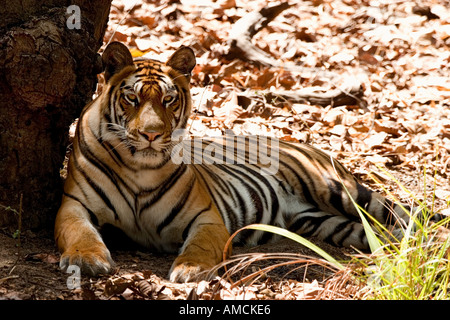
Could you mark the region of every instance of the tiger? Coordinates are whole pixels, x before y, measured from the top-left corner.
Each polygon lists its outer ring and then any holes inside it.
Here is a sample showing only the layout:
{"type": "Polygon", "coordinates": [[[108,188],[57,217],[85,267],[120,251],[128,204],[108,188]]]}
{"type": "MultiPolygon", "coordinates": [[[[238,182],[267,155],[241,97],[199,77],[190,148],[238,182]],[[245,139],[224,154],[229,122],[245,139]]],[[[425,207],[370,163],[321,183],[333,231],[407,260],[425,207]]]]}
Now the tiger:
{"type": "MultiPolygon", "coordinates": [[[[175,133],[185,131],[192,112],[192,101],[190,91],[191,73],[196,64],[195,53],[189,46],[181,46],[164,62],[152,59],[134,59],[126,46],[119,42],[111,42],[103,52],[102,59],[106,84],[101,94],[83,109],[79,118],[67,167],[62,200],[55,221],[55,240],[61,253],[60,268],[65,271],[71,265],[77,265],[83,274],[94,276],[111,273],[115,264],[101,234],[102,226],[111,225],[121,230],[136,243],[154,250],[177,254],[167,275],[171,282],[187,282],[196,280],[223,260],[223,252],[230,235],[244,226],[259,223],[281,227],[306,237],[314,237],[338,246],[369,250],[369,244],[355,202],[381,224],[394,226],[399,221],[409,221],[409,214],[401,205],[362,185],[343,165],[323,151],[309,144],[293,143],[260,137],[227,136],[200,140],[175,138],[175,133]]],[[[233,238],[233,245],[255,245],[278,240],[276,235],[259,231],[246,230],[233,238]]]]}

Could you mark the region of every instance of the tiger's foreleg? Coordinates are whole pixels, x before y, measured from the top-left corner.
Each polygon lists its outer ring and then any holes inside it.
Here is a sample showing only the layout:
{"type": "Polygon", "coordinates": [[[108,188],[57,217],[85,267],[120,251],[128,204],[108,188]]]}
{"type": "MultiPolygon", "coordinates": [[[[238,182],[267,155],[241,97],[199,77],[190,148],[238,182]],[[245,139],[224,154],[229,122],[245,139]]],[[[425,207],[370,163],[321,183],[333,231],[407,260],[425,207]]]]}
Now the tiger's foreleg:
{"type": "Polygon", "coordinates": [[[60,267],[64,272],[71,265],[76,265],[80,267],[82,273],[93,276],[109,273],[114,264],[109,251],[103,241],[99,233],[91,221],[87,210],[77,201],[64,195],[64,197],[56,218],[55,229],[55,237],[58,247],[61,252],[60,267]]]}
{"type": "Polygon", "coordinates": [[[169,273],[170,280],[174,282],[184,282],[198,280],[202,278],[206,278],[210,269],[222,261],[223,257],[223,251],[226,243],[229,237],[229,234],[217,209],[214,207],[198,216],[191,227],[188,235],[180,251],[180,255],[176,259],[173,264],[169,273]]]}

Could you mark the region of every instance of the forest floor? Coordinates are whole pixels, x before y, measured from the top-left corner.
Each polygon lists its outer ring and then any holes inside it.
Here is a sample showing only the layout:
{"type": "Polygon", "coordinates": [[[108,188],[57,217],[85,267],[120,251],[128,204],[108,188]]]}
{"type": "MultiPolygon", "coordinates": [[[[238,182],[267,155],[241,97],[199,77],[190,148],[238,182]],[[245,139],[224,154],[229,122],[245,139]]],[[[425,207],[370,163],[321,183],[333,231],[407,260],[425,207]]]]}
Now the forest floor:
{"type": "MultiPolygon", "coordinates": [[[[190,45],[196,53],[197,63],[192,76],[194,111],[189,127],[193,136],[216,136],[231,132],[236,135],[261,134],[289,141],[310,143],[333,155],[370,188],[394,195],[408,204],[412,196],[400,187],[398,182],[418,198],[434,206],[434,210],[448,213],[450,200],[450,11],[446,1],[328,0],[294,1],[267,25],[252,36],[250,44],[260,48],[269,62],[244,60],[245,55],[231,57],[231,30],[238,20],[266,6],[277,5],[279,1],[255,0],[141,1],[113,0],[105,42],[121,41],[129,47],[136,58],[141,56],[164,60],[180,45],[190,45]],[[348,93],[349,83],[360,90],[345,103],[320,104],[309,98],[299,99],[285,93],[299,93],[310,87],[320,97],[334,91],[348,93]],[[385,189],[374,182],[371,175],[378,179],[385,189]]],[[[117,266],[116,274],[99,278],[82,277],[81,288],[70,290],[66,284],[72,275],[61,272],[58,267],[59,255],[49,232],[23,230],[19,241],[9,233],[0,231],[0,299],[260,299],[358,299],[361,289],[315,258],[290,266],[279,267],[244,286],[232,285],[233,280],[222,278],[197,283],[173,284],[167,280],[167,274],[175,255],[150,253],[142,248],[122,246],[111,251],[117,266]]],[[[275,260],[259,261],[271,253],[295,253],[316,257],[312,252],[288,239],[279,243],[252,248],[237,248],[234,253],[262,253],[247,270],[257,271],[274,264],[275,260]]],[[[352,251],[315,242],[339,260],[349,261],[352,251]]]]}

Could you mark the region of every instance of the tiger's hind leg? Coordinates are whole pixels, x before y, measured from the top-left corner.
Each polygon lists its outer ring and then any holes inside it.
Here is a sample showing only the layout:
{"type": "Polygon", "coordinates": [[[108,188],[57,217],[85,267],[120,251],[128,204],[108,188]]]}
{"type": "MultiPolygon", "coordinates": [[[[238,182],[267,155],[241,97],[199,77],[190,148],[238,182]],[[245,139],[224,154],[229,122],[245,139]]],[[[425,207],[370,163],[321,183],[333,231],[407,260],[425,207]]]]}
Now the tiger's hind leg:
{"type": "MultiPolygon", "coordinates": [[[[378,235],[379,240],[385,243],[392,242],[399,242],[403,237],[407,229],[416,230],[416,222],[423,223],[430,219],[425,211],[418,207],[413,207],[393,201],[379,193],[368,189],[360,184],[356,181],[352,181],[346,185],[348,193],[339,188],[333,188],[330,198],[330,203],[335,205],[338,204],[338,214],[353,220],[361,221],[360,213],[362,213],[373,227],[374,232],[378,235]],[[357,211],[356,205],[363,210],[357,211]],[[376,220],[378,224],[373,221],[376,220]]],[[[434,215],[430,220],[436,222],[442,218],[438,215],[434,215]]],[[[326,207],[325,211],[329,211],[330,207],[326,207]]]]}
{"type": "Polygon", "coordinates": [[[288,226],[289,230],[305,237],[312,236],[336,246],[345,247],[353,247],[362,250],[368,250],[369,247],[366,235],[362,223],[359,222],[340,215],[331,214],[312,207],[295,215],[293,220],[288,226]]]}
{"type": "Polygon", "coordinates": [[[65,272],[70,265],[76,265],[81,268],[81,273],[93,276],[101,274],[106,274],[110,272],[114,264],[109,251],[103,241],[99,233],[90,220],[88,212],[79,202],[74,199],[64,196],[62,204],[56,218],[55,229],[55,238],[60,251],[61,251],[60,268],[65,272]]]}
{"type": "MultiPolygon", "coordinates": [[[[288,227],[289,230],[305,237],[312,236],[339,247],[352,247],[364,251],[369,251],[370,247],[367,238],[366,232],[363,226],[362,222],[347,218],[347,217],[328,213],[315,208],[311,208],[306,211],[297,214],[296,218],[288,227]]],[[[385,244],[399,242],[403,237],[406,228],[397,224],[384,227],[386,228],[382,230],[372,227],[375,234],[380,241],[385,244]]]]}
{"type": "Polygon", "coordinates": [[[284,146],[283,161],[280,166],[281,171],[280,180],[287,180],[287,184],[293,187],[300,200],[297,204],[294,199],[294,205],[309,205],[312,211],[306,212],[290,211],[286,217],[287,222],[295,225],[294,229],[311,233],[316,233],[336,244],[346,243],[345,236],[346,232],[351,239],[354,247],[366,247],[366,240],[359,240],[357,234],[362,232],[360,213],[355,203],[372,217],[367,220],[375,219],[389,230],[400,229],[409,223],[410,218],[408,211],[384,196],[365,187],[339,162],[324,152],[309,145],[301,144],[284,146]]]}

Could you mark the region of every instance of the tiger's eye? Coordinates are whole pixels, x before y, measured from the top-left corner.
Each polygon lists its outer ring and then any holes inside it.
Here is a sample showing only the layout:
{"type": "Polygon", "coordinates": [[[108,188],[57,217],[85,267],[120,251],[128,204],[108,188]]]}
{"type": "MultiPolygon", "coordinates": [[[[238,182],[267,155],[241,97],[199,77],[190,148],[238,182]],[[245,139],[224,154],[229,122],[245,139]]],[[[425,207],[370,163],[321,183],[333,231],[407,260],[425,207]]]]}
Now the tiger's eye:
{"type": "Polygon", "coordinates": [[[176,97],[168,95],[163,98],[163,103],[164,105],[168,105],[175,101],[176,97]]]}
{"type": "Polygon", "coordinates": [[[128,103],[135,105],[139,102],[139,100],[136,94],[132,93],[128,93],[123,97],[125,97],[125,101],[126,99],[128,103]]]}
{"type": "Polygon", "coordinates": [[[132,101],[137,100],[137,96],[135,94],[129,93],[131,94],[127,94],[127,98],[132,101]]]}

